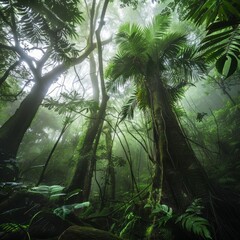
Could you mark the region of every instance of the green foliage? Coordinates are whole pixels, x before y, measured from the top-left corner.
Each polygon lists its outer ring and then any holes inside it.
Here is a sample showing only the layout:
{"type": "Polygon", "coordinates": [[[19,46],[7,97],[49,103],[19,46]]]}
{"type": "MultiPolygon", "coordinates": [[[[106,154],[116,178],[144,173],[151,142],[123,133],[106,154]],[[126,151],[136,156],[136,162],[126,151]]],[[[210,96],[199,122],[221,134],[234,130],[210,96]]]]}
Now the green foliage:
{"type": "Polygon", "coordinates": [[[64,205],[53,210],[53,213],[58,216],[62,218],[62,219],[66,219],[66,218],[69,214],[74,212],[76,215],[76,212],[80,209],[82,209],[90,206],[90,202],[82,202],[84,203],[79,203],[68,205],[64,205]]]}
{"type": "Polygon", "coordinates": [[[135,232],[137,228],[137,224],[138,222],[141,218],[134,210],[134,203],[130,203],[128,204],[127,204],[124,210],[121,214],[124,216],[121,220],[120,225],[116,225],[115,228],[118,228],[118,235],[123,238],[130,239],[135,239],[135,232]]]}
{"type": "Polygon", "coordinates": [[[142,220],[145,224],[150,223],[152,224],[148,225],[141,225],[141,230],[145,230],[145,235],[146,239],[150,239],[154,236],[158,236],[159,238],[168,240],[177,238],[179,236],[174,236],[174,229],[176,225],[182,228],[188,232],[192,234],[192,236],[201,237],[201,239],[212,239],[209,229],[210,226],[208,220],[201,216],[203,207],[202,207],[200,199],[196,199],[186,210],[183,214],[179,215],[175,214],[172,208],[164,204],[156,203],[158,204],[147,203],[144,207],[144,211],[138,209],[138,211],[142,213],[145,212],[146,216],[140,214],[136,212],[136,210],[132,204],[128,204],[124,212],[124,219],[122,224],[120,228],[121,229],[120,234],[121,237],[131,239],[135,239],[133,233],[138,227],[138,223],[142,223],[142,220]]]}
{"type": "Polygon", "coordinates": [[[240,145],[239,136],[240,132],[239,105],[239,97],[233,98],[236,103],[236,105],[229,101],[220,109],[216,110],[204,117],[202,121],[197,123],[198,128],[202,131],[202,139],[206,146],[207,146],[216,152],[216,156],[214,162],[206,161],[206,168],[210,177],[220,185],[225,188],[229,188],[233,189],[238,192],[240,189],[239,180],[240,182],[239,171],[240,166],[239,159],[240,145]]]}
{"type": "Polygon", "coordinates": [[[203,40],[200,49],[206,57],[210,60],[216,60],[216,68],[219,73],[228,77],[232,75],[237,69],[239,65],[240,47],[239,41],[240,31],[239,22],[240,24],[240,4],[238,0],[231,0],[233,1],[226,0],[220,1],[208,0],[206,1],[194,1],[188,6],[189,11],[186,17],[194,21],[198,25],[206,24],[207,35],[203,40]]]}
{"type": "Polygon", "coordinates": [[[121,0],[120,3],[121,1],[120,7],[125,8],[123,7],[132,6],[134,10],[135,9],[138,7],[140,1],[140,3],[144,3],[147,1],[145,0],[121,0]]]}
{"type": "Polygon", "coordinates": [[[67,195],[61,191],[65,188],[59,185],[50,185],[52,186],[45,185],[41,185],[39,186],[30,188],[28,191],[31,192],[35,193],[39,193],[47,197],[51,200],[53,201],[57,200],[61,197],[67,195]]]}
{"type": "Polygon", "coordinates": [[[154,223],[149,226],[146,231],[146,237],[150,238],[152,234],[158,230],[163,239],[174,239],[171,232],[171,228],[168,223],[173,222],[176,224],[181,223],[182,228],[194,234],[194,235],[202,237],[204,239],[212,239],[210,234],[209,227],[210,226],[208,220],[202,217],[201,212],[203,208],[201,204],[201,199],[196,199],[186,210],[184,214],[178,215],[174,214],[172,208],[164,204],[156,203],[158,204],[153,205],[150,203],[145,205],[145,208],[151,208],[151,214],[155,219],[154,223]]]}
{"type": "MultiPolygon", "coordinates": [[[[4,105],[4,101],[15,101],[19,95],[19,94],[20,90],[16,80],[12,78],[9,78],[8,81],[5,81],[1,84],[0,89],[0,99],[3,103],[4,105]]],[[[4,69],[6,66],[6,65],[2,68],[1,67],[0,74],[2,69],[3,71],[4,69]]],[[[1,107],[0,105],[0,110],[2,110],[1,107]]],[[[24,93],[20,94],[20,95],[24,95],[22,94],[24,93]]]]}
{"type": "Polygon", "coordinates": [[[170,26],[171,20],[168,15],[157,15],[148,26],[144,27],[140,25],[127,23],[121,26],[116,36],[116,42],[118,45],[118,51],[111,61],[106,70],[106,77],[110,79],[108,85],[108,90],[116,91],[121,86],[125,85],[129,81],[133,81],[134,93],[122,110],[122,119],[133,116],[134,107],[138,106],[143,110],[150,105],[148,83],[155,73],[160,79],[169,91],[173,101],[179,98],[182,94],[184,87],[189,85],[189,81],[200,79],[205,69],[205,65],[202,57],[196,54],[196,47],[188,44],[186,33],[178,32],[170,32],[170,26]]]}
{"type": "MultiPolygon", "coordinates": [[[[1,12],[0,19],[4,23],[6,27],[10,27],[10,31],[15,37],[15,41],[21,42],[23,41],[26,48],[28,48],[27,43],[28,42],[37,46],[44,43],[49,49],[51,57],[55,60],[66,61],[71,57],[76,57],[78,53],[73,44],[69,42],[69,37],[76,37],[77,33],[75,28],[77,24],[83,21],[82,12],[77,8],[78,1],[74,0],[71,0],[66,4],[60,1],[31,1],[27,0],[15,1],[8,1],[2,0],[0,3],[1,12]],[[16,31],[17,33],[18,40],[16,40],[16,31]]],[[[5,38],[10,36],[6,35],[5,38]]]]}
{"type": "Polygon", "coordinates": [[[207,29],[209,30],[207,35],[202,42],[202,45],[199,50],[204,52],[203,53],[209,60],[213,60],[217,59],[216,64],[216,68],[219,73],[228,77],[232,75],[237,69],[239,65],[239,60],[240,46],[239,42],[240,30],[239,26],[234,27],[230,26],[226,26],[225,22],[217,22],[213,24],[207,29]]]}
{"type": "Polygon", "coordinates": [[[133,212],[129,212],[125,217],[125,223],[126,223],[124,227],[121,231],[120,233],[120,237],[126,238],[124,237],[128,236],[132,234],[130,234],[137,220],[141,218],[140,217],[135,215],[133,212]]]}
{"type": "Polygon", "coordinates": [[[31,240],[31,238],[28,231],[29,227],[29,225],[18,224],[12,223],[4,223],[0,224],[0,232],[4,232],[4,235],[0,238],[12,239],[13,235],[12,237],[11,234],[22,232],[24,232],[25,236],[24,240],[25,239],[31,240]]]}
{"type": "Polygon", "coordinates": [[[130,119],[132,119],[134,115],[134,111],[137,105],[137,101],[136,96],[135,94],[131,96],[128,100],[126,104],[122,106],[121,112],[122,118],[121,116],[121,121],[125,119],[127,116],[130,119]]]}
{"type": "Polygon", "coordinates": [[[206,24],[206,26],[208,26],[214,22],[217,19],[221,21],[232,19],[232,23],[237,21],[238,18],[239,20],[240,14],[238,10],[240,5],[239,1],[235,0],[231,0],[231,1],[227,0],[217,1],[211,0],[207,0],[205,1],[191,1],[188,7],[188,9],[187,18],[193,20],[197,25],[206,24]]]}
{"type": "Polygon", "coordinates": [[[200,216],[202,208],[203,208],[200,203],[201,203],[201,200],[199,199],[195,199],[192,204],[186,209],[185,213],[176,218],[176,223],[181,223],[182,227],[188,231],[193,233],[198,236],[200,236],[204,239],[212,239],[209,229],[209,225],[210,227],[208,220],[200,216]]]}
{"type": "Polygon", "coordinates": [[[54,98],[50,97],[44,100],[43,106],[48,108],[49,110],[54,109],[58,114],[71,113],[78,113],[91,111],[95,111],[99,108],[98,107],[95,101],[91,100],[86,100],[80,96],[78,92],[77,91],[73,91],[68,94],[69,93],[61,93],[61,99],[59,100],[55,100],[54,98]]]}
{"type": "Polygon", "coordinates": [[[172,236],[170,232],[166,227],[167,222],[172,219],[174,218],[173,212],[172,208],[164,204],[156,203],[158,204],[152,205],[151,203],[147,203],[144,207],[145,208],[149,208],[151,211],[151,217],[156,219],[155,220],[154,223],[149,226],[146,230],[146,237],[149,239],[156,230],[160,230],[160,234],[163,238],[164,239],[172,239],[172,236]],[[168,234],[169,236],[169,238],[164,238],[163,234],[168,234]]]}
{"type": "Polygon", "coordinates": [[[7,233],[12,233],[17,232],[22,230],[27,231],[27,230],[29,226],[30,225],[24,225],[12,223],[2,223],[4,224],[0,224],[0,231],[3,231],[7,233]]]}

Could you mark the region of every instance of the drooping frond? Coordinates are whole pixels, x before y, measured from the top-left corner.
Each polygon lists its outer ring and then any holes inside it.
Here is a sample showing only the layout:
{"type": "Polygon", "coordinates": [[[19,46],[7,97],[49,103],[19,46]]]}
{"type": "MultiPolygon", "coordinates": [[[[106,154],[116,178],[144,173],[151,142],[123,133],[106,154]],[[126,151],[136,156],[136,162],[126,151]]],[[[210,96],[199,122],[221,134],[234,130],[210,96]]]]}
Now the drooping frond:
{"type": "Polygon", "coordinates": [[[132,119],[134,116],[134,111],[137,107],[141,110],[145,111],[149,106],[149,97],[147,93],[147,89],[144,86],[143,81],[139,81],[139,83],[135,85],[135,89],[133,93],[130,97],[125,105],[123,105],[121,112],[121,117],[122,115],[121,121],[128,117],[128,118],[132,119]]]}
{"type": "Polygon", "coordinates": [[[188,47],[184,47],[181,51],[179,60],[181,63],[182,67],[182,71],[184,71],[184,73],[187,79],[195,81],[200,80],[202,79],[206,71],[206,65],[207,59],[202,56],[199,55],[196,50],[197,49],[196,46],[186,46],[188,47]]]}
{"type": "Polygon", "coordinates": [[[240,44],[240,25],[239,27],[240,19],[239,23],[232,27],[226,22],[217,22],[211,25],[210,25],[208,34],[203,40],[201,46],[199,50],[202,51],[205,56],[210,60],[216,60],[216,67],[219,73],[225,75],[228,77],[232,75],[236,71],[239,64],[240,44]]]}
{"type": "Polygon", "coordinates": [[[172,80],[173,82],[177,82],[184,81],[184,82],[195,81],[200,80],[203,76],[203,75],[206,70],[206,65],[203,57],[198,55],[194,46],[186,46],[182,48],[181,48],[178,54],[175,58],[169,59],[168,72],[169,73],[173,75],[172,80]]]}
{"type": "Polygon", "coordinates": [[[130,97],[126,103],[126,104],[123,105],[121,111],[121,120],[119,121],[122,121],[128,117],[130,119],[132,119],[134,116],[134,111],[137,106],[137,99],[136,92],[133,92],[135,93],[131,96],[130,97]]]}
{"type": "Polygon", "coordinates": [[[187,82],[181,82],[177,84],[175,84],[173,85],[168,87],[167,90],[169,94],[171,101],[172,105],[182,98],[184,96],[185,88],[186,86],[191,85],[187,82]]]}
{"type": "Polygon", "coordinates": [[[112,91],[115,92],[118,88],[119,86],[123,86],[129,79],[133,79],[134,81],[138,81],[144,73],[145,64],[140,57],[139,59],[137,55],[132,55],[128,53],[120,51],[114,56],[112,60],[109,64],[105,72],[105,76],[110,80],[107,83],[107,89],[112,91]]]}

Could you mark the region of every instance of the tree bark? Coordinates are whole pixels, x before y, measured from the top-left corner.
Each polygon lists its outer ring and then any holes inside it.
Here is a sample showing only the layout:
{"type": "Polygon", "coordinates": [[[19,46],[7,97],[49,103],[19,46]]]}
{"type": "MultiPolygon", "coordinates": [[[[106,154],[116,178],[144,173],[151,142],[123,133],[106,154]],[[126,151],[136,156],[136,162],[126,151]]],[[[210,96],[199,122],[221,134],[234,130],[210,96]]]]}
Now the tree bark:
{"type": "MultiPolygon", "coordinates": [[[[76,189],[80,189],[77,199],[79,201],[84,201],[88,200],[90,194],[93,172],[96,161],[96,153],[99,139],[105,117],[106,112],[107,104],[109,97],[107,94],[104,81],[103,67],[102,54],[102,43],[100,35],[102,28],[104,24],[104,19],[109,0],[105,0],[104,2],[100,19],[100,23],[95,33],[96,34],[98,50],[98,60],[99,66],[100,84],[101,88],[102,98],[99,110],[96,115],[91,117],[89,124],[86,134],[80,148],[79,153],[79,157],[75,172],[70,184],[68,188],[67,187],[67,192],[69,192],[76,189]]],[[[97,77],[93,74],[94,79],[97,77]]]]}
{"type": "MultiPolygon", "coordinates": [[[[155,144],[155,161],[156,163],[155,174],[153,182],[153,192],[159,187],[158,196],[161,201],[161,190],[163,186],[171,185],[171,188],[174,189],[173,196],[175,200],[175,207],[178,209],[182,209],[195,198],[202,198],[207,201],[209,197],[209,188],[208,179],[205,172],[196,157],[181,128],[172,108],[170,97],[163,83],[158,76],[153,76],[148,83],[148,88],[150,92],[154,134],[155,144]]],[[[170,190],[164,190],[166,194],[170,190]]]]}
{"type": "Polygon", "coordinates": [[[102,200],[100,209],[103,209],[105,205],[105,201],[108,199],[113,200],[115,199],[115,188],[116,184],[115,177],[115,172],[114,165],[112,157],[112,150],[113,144],[112,131],[111,127],[108,125],[107,124],[104,128],[105,139],[106,151],[106,159],[108,160],[108,164],[106,170],[103,189],[103,198],[102,200]]]}
{"type": "Polygon", "coordinates": [[[15,158],[20,144],[24,135],[26,131],[29,127],[41,103],[45,96],[52,81],[47,82],[49,83],[35,83],[31,91],[28,96],[24,99],[17,110],[13,116],[9,118],[7,122],[4,123],[0,129],[0,150],[1,152],[0,161],[11,158],[15,158]]]}
{"type": "MultiPolygon", "coordinates": [[[[11,158],[16,158],[17,152],[20,145],[23,137],[25,133],[29,127],[36,113],[48,90],[52,83],[57,80],[59,76],[72,67],[83,62],[96,47],[98,45],[95,43],[90,43],[87,47],[83,54],[77,58],[72,58],[68,64],[64,63],[60,64],[50,71],[41,77],[39,72],[40,70],[34,68],[34,72],[37,72],[35,82],[36,82],[31,91],[27,96],[22,102],[17,110],[12,117],[11,117],[4,123],[0,129],[0,161],[11,158]]],[[[107,43],[111,40],[106,40],[103,44],[107,43]]],[[[103,24],[103,21],[99,25],[103,24]]]]}

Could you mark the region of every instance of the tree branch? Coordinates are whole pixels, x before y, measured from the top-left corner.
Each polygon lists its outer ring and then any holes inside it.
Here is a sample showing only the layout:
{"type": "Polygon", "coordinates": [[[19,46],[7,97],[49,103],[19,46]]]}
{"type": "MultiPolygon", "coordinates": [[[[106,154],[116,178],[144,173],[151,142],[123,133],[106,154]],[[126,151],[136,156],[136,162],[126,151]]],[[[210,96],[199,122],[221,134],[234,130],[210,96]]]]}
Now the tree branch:
{"type": "Polygon", "coordinates": [[[19,60],[17,61],[8,68],[0,79],[0,87],[6,79],[7,79],[10,73],[15,67],[21,63],[21,60],[19,60]]]}

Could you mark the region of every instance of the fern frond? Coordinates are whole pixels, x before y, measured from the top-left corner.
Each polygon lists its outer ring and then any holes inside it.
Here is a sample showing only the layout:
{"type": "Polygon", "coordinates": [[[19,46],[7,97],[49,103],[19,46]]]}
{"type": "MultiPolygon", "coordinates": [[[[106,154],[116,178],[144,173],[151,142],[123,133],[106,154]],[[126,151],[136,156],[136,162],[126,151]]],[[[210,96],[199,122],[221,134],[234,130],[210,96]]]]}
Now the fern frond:
{"type": "Polygon", "coordinates": [[[191,232],[197,235],[198,236],[200,236],[205,239],[212,239],[210,232],[208,229],[209,227],[209,223],[205,218],[198,216],[194,214],[189,214],[188,213],[181,215],[176,221],[176,223],[181,222],[183,228],[190,232],[191,232]]]}
{"type": "Polygon", "coordinates": [[[175,223],[181,223],[182,227],[188,231],[193,233],[198,236],[202,237],[204,239],[212,239],[209,229],[210,225],[207,219],[206,219],[201,216],[200,216],[202,208],[203,208],[200,203],[201,201],[201,199],[196,199],[187,209],[184,214],[180,215],[176,220],[175,223]]]}

